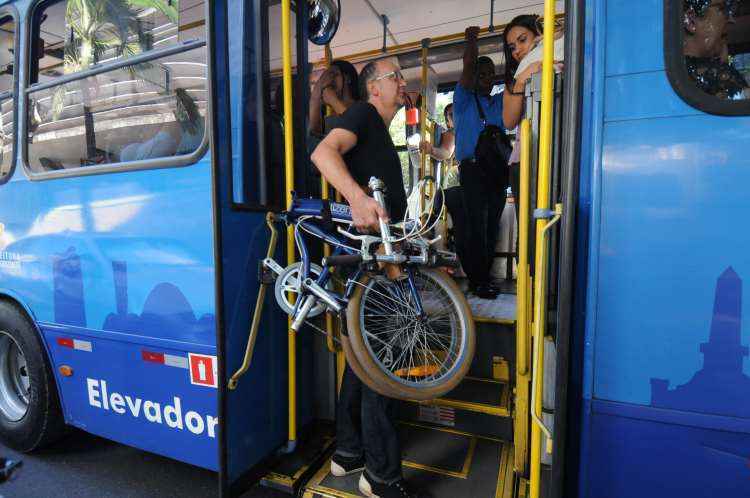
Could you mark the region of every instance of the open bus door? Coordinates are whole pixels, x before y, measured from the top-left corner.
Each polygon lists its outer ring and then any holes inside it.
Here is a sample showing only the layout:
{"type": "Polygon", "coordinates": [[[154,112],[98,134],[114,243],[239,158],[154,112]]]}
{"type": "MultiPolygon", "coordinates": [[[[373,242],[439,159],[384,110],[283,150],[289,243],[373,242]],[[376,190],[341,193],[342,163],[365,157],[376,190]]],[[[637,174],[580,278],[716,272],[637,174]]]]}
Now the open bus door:
{"type": "MultiPolygon", "coordinates": [[[[323,411],[332,409],[322,401],[330,391],[326,376],[330,357],[317,350],[307,330],[298,337],[288,331],[287,316],[276,307],[272,282],[261,271],[260,261],[269,256],[282,262],[290,240],[271,214],[288,206],[292,190],[305,192],[305,178],[295,183],[294,160],[305,153],[304,140],[291,141],[293,136],[304,136],[305,120],[292,121],[292,116],[305,116],[300,111],[307,99],[291,100],[291,66],[303,67],[307,33],[320,42],[332,28],[326,16],[335,5],[330,2],[272,2],[250,0],[239,2],[212,2],[211,40],[215,43],[211,56],[214,200],[218,353],[219,409],[221,424],[219,451],[221,496],[236,496],[259,480],[294,493],[308,465],[298,464],[300,452],[320,453],[328,448],[330,430],[311,428],[313,403],[324,403],[323,411]],[[283,87],[273,88],[268,61],[281,39],[280,28],[288,41],[282,48],[286,71],[283,87]],[[271,91],[284,91],[288,120],[281,121],[278,108],[271,109],[271,91]],[[279,474],[267,474],[270,465],[281,462],[296,479],[279,474]],[[299,34],[295,59],[292,63],[291,32],[299,34]],[[313,358],[322,358],[317,366],[324,378],[313,372],[313,358]]],[[[297,77],[299,95],[306,92],[297,77]]]]}
{"type": "MultiPolygon", "coordinates": [[[[213,104],[212,111],[217,283],[217,316],[220,393],[220,475],[222,496],[236,496],[255,480],[293,492],[303,489],[304,496],[356,496],[356,479],[333,479],[325,455],[331,443],[330,435],[319,439],[313,452],[299,447],[314,412],[309,396],[333,391],[335,382],[316,373],[329,367],[309,359],[306,354],[326,356],[325,345],[314,350],[296,345],[308,331],[288,337],[287,320],[270,297],[253,327],[263,279],[257,263],[272,252],[282,261],[285,235],[281,230],[274,249],[265,213],[285,207],[290,190],[301,185],[287,169],[283,196],[276,195],[273,178],[279,173],[268,166],[268,108],[270,75],[282,76],[286,132],[283,149],[287,165],[300,158],[299,137],[304,134],[305,98],[291,98],[292,84],[303,97],[308,90],[305,70],[292,82],[293,66],[307,68],[306,17],[306,3],[248,1],[214,3],[211,19],[213,104]],[[269,36],[281,36],[283,67],[274,75],[267,62],[269,36]],[[252,337],[252,360],[245,370],[248,338],[252,337]],[[227,384],[239,370],[244,372],[235,387],[227,384]],[[292,44],[292,25],[301,36],[292,44]],[[278,32],[268,28],[275,21],[278,32]]],[[[570,299],[564,284],[560,284],[555,308],[545,311],[540,297],[569,277],[571,217],[576,168],[553,170],[551,88],[546,84],[536,130],[548,154],[537,161],[546,174],[526,177],[541,192],[543,183],[563,185],[541,201],[536,212],[537,240],[547,241],[532,252],[537,268],[548,267],[533,285],[530,275],[517,293],[504,294],[497,304],[473,307],[477,327],[477,356],[468,377],[451,394],[428,402],[399,402],[398,415],[404,455],[404,475],[437,496],[525,496],[531,480],[531,496],[540,496],[542,454],[554,451],[552,478],[545,487],[551,495],[562,496],[564,436],[543,442],[540,435],[550,422],[541,419],[542,378],[543,356],[532,352],[532,339],[546,336],[540,318],[556,313],[562,318],[570,299]],[[560,218],[564,229],[557,241],[567,249],[551,251],[546,234],[560,218]],[[564,265],[550,269],[548,262],[550,252],[564,265]]],[[[430,64],[441,65],[447,83],[459,72],[464,32],[445,31],[454,24],[438,22],[455,14],[436,10],[433,38],[388,46],[395,25],[413,23],[428,3],[410,2],[406,21],[378,12],[377,23],[368,9],[345,5],[340,21],[350,36],[363,37],[374,24],[385,40],[382,49],[357,52],[334,48],[334,56],[359,64],[382,56],[395,57],[411,78],[410,90],[427,95],[430,64]]],[[[564,431],[566,360],[559,352],[555,419],[556,435],[564,431]]],[[[566,79],[566,126],[576,130],[577,76],[566,79]]],[[[502,19],[493,19],[499,25],[482,31],[485,50],[500,51],[502,19]]],[[[427,111],[427,99],[423,99],[418,130],[426,137],[437,119],[427,111]]],[[[566,164],[574,163],[577,136],[573,133],[563,138],[562,155],[566,164]]],[[[578,2],[569,1],[569,30],[580,30],[578,2]]],[[[577,60],[577,31],[569,31],[567,52],[573,65],[577,60]]],[[[422,178],[431,172],[429,162],[422,158],[410,168],[422,178]]],[[[492,25],[493,16],[477,3],[478,19],[492,25]]],[[[567,336],[557,330],[558,352],[566,350],[567,336]]],[[[555,2],[548,0],[544,17],[555,19],[555,2]]],[[[545,387],[548,393],[556,388],[554,380],[545,387]]],[[[551,67],[546,67],[545,84],[551,76],[551,67]]],[[[531,163],[532,150],[528,150],[525,159],[531,163]]]]}
{"type": "Polygon", "coordinates": [[[286,400],[283,390],[285,383],[285,366],[280,360],[284,358],[284,320],[267,309],[261,325],[265,333],[260,335],[256,343],[251,369],[234,390],[228,390],[228,378],[241,364],[259,285],[256,262],[265,256],[270,240],[265,221],[264,193],[257,182],[246,190],[240,181],[253,179],[242,172],[242,150],[236,150],[243,140],[233,137],[233,132],[249,137],[258,145],[258,126],[262,112],[254,114],[254,121],[245,122],[241,106],[231,104],[253,93],[245,91],[263,83],[252,70],[251,54],[241,49],[244,35],[251,36],[258,31],[256,2],[215,1],[211,3],[210,36],[214,47],[210,55],[212,98],[211,114],[213,167],[215,235],[217,340],[220,429],[219,436],[220,496],[237,496],[243,487],[242,480],[258,480],[247,473],[276,450],[285,440],[286,424],[277,415],[285,410],[286,400]],[[228,56],[233,48],[236,52],[233,57],[228,56]]]}

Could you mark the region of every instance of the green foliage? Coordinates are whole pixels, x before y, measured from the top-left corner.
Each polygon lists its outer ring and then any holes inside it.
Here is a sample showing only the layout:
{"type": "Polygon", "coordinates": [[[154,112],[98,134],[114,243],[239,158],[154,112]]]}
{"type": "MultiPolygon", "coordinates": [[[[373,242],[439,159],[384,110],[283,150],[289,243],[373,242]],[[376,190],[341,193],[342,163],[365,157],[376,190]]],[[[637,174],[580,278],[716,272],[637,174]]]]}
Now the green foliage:
{"type": "MultiPolygon", "coordinates": [[[[150,49],[153,41],[152,35],[144,30],[142,22],[138,17],[139,12],[148,9],[155,9],[174,23],[178,22],[177,1],[170,6],[168,0],[68,0],[66,6],[66,26],[72,33],[72,38],[67,41],[64,52],[64,70],[66,74],[77,72],[89,68],[109,52],[113,52],[115,56],[131,57],[150,49]]],[[[66,92],[64,86],[59,86],[52,97],[51,109],[53,120],[58,119],[64,109],[66,92]]],[[[131,66],[127,68],[135,79],[139,72],[149,69],[151,64],[140,64],[139,67],[131,66]]]]}

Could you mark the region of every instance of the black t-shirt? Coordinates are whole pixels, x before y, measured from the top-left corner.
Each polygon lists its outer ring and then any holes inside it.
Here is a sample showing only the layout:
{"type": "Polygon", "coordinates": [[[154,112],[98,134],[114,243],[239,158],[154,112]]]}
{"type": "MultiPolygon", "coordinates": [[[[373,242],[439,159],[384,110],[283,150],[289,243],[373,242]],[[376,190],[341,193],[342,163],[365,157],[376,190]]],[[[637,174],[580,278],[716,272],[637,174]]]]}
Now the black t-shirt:
{"type": "Polygon", "coordinates": [[[382,118],[372,104],[365,102],[356,102],[348,110],[333,123],[335,128],[345,129],[357,135],[357,145],[344,155],[344,159],[354,180],[366,189],[370,178],[374,176],[383,181],[386,187],[386,204],[393,223],[403,220],[407,205],[400,160],[387,128],[382,118]]]}

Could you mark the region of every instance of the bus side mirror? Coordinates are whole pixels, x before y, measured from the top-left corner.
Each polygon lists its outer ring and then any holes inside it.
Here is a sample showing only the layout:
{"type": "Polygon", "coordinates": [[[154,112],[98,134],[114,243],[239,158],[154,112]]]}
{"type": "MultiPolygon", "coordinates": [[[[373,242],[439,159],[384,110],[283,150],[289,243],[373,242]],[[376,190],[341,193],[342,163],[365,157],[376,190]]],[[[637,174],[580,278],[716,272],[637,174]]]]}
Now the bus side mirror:
{"type": "Polygon", "coordinates": [[[317,45],[325,45],[330,42],[336,33],[338,28],[340,18],[341,4],[340,0],[308,0],[308,37],[311,42],[317,45]]]}

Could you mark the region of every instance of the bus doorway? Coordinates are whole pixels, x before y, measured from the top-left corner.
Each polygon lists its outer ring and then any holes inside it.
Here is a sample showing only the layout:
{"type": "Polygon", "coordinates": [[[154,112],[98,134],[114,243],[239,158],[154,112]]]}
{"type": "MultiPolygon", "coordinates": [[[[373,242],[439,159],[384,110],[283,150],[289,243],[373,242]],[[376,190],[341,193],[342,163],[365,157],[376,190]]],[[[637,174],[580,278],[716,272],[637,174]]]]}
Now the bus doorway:
{"type": "MultiPolygon", "coordinates": [[[[280,3],[247,2],[229,18],[245,19],[237,29],[245,32],[245,42],[233,48],[230,35],[226,50],[243,54],[243,66],[233,68],[243,77],[224,82],[231,97],[223,109],[231,123],[216,109],[217,126],[224,126],[234,150],[220,174],[242,183],[220,194],[232,199],[236,213],[224,212],[225,220],[242,217],[239,199],[245,196],[245,212],[287,208],[292,187],[298,197],[337,199],[337,193],[320,177],[308,157],[315,145],[309,129],[316,82],[334,60],[347,60],[359,71],[372,60],[387,59],[397,65],[407,85],[408,103],[394,118],[388,131],[400,157],[405,188],[411,192],[424,177],[437,178],[441,187],[456,166],[448,157],[439,162],[425,152],[424,141],[437,148],[448,129],[445,108],[453,102],[453,90],[462,77],[468,25],[483,26],[477,41],[477,53],[490,59],[496,68],[493,95],[507,91],[503,77],[503,29],[518,13],[539,14],[539,38],[543,37],[544,19],[550,19],[550,34],[564,30],[562,2],[551,2],[546,12],[535,3],[489,12],[484,2],[467,2],[458,14],[452,2],[412,2],[408,4],[368,1],[343,5],[336,36],[325,46],[309,43],[308,5],[280,3]]],[[[547,282],[558,278],[554,269],[541,274],[546,285],[533,289],[532,260],[555,258],[557,239],[545,239],[542,256],[529,237],[536,224],[545,227],[544,238],[560,217],[562,173],[550,165],[560,163],[559,143],[550,141],[554,115],[560,132],[562,78],[553,83],[553,114],[543,111],[541,74],[529,79],[524,91],[524,121],[513,133],[529,147],[518,157],[525,167],[518,192],[503,184],[506,209],[496,220],[501,235],[495,248],[493,275],[501,291],[490,299],[473,293],[459,271],[454,274],[468,301],[476,331],[476,352],[468,373],[456,388],[437,398],[422,401],[398,400],[394,412],[403,455],[402,464],[404,477],[435,496],[539,496],[541,476],[549,474],[553,440],[540,437],[551,426],[554,399],[540,399],[554,391],[554,366],[543,376],[543,362],[554,365],[554,341],[542,326],[532,329],[533,296],[545,295],[551,311],[556,303],[547,282]],[[555,153],[544,162],[536,155],[541,140],[555,153]],[[531,214],[542,190],[546,199],[536,223],[531,214]],[[532,397],[540,406],[532,410],[532,397]]],[[[331,473],[331,455],[335,448],[335,405],[346,360],[339,341],[341,331],[335,315],[321,315],[294,334],[270,295],[257,318],[260,328],[252,328],[253,313],[224,328],[223,379],[237,381],[235,388],[223,390],[225,490],[231,495],[242,489],[242,481],[260,479],[264,485],[304,496],[359,496],[357,474],[335,478],[331,473]],[[277,442],[277,451],[262,456],[252,448],[257,433],[277,442]],[[258,399],[275,399],[262,421],[247,422],[258,399]],[[271,365],[276,376],[261,396],[250,383],[268,373],[271,365]]],[[[253,262],[272,256],[292,263],[300,256],[289,250],[294,243],[279,224],[275,247],[257,213],[255,226],[240,245],[253,244],[253,262]]],[[[224,297],[225,316],[239,316],[239,309],[258,310],[255,299],[261,286],[273,283],[273,276],[262,270],[252,286],[233,290],[242,299],[224,297]]],[[[454,249],[452,221],[444,214],[440,224],[447,249],[454,249]]],[[[247,258],[239,253],[223,262],[224,282],[231,281],[232,267],[247,258]]],[[[234,233],[221,237],[226,248],[235,246],[234,233]]],[[[327,254],[321,246],[316,257],[327,254]]]]}

